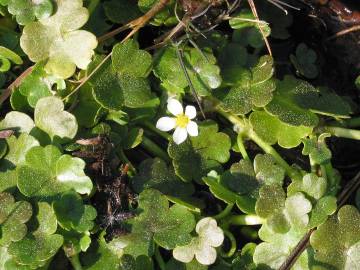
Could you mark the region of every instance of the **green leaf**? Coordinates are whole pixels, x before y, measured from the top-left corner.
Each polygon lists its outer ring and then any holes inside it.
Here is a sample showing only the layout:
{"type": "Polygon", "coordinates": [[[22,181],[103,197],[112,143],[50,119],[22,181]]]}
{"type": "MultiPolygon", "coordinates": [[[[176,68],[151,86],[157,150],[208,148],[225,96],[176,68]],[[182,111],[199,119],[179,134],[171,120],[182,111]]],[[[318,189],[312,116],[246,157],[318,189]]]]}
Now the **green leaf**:
{"type": "Polygon", "coordinates": [[[266,106],[266,110],[272,115],[276,116],[281,121],[294,126],[300,126],[313,127],[318,124],[318,117],[312,112],[307,109],[302,107],[299,103],[299,99],[305,99],[313,93],[316,93],[316,89],[308,83],[304,81],[298,80],[293,77],[289,76],[285,76],[284,81],[278,81],[275,94],[273,100],[266,106]]]}
{"type": "Polygon", "coordinates": [[[107,245],[103,237],[102,233],[97,240],[98,241],[93,241],[90,247],[86,252],[81,254],[83,269],[90,270],[116,269],[120,269],[120,259],[118,255],[107,245]]]}
{"type": "Polygon", "coordinates": [[[317,77],[319,72],[317,67],[315,64],[317,57],[315,51],[310,48],[305,44],[301,43],[297,46],[295,55],[290,55],[290,59],[292,63],[296,69],[298,73],[309,79],[313,79],[317,77]]]}
{"type": "Polygon", "coordinates": [[[104,64],[92,78],[90,82],[95,100],[105,109],[118,111],[123,109],[124,106],[132,108],[145,107],[153,98],[149,82],[146,78],[136,77],[127,74],[121,75],[116,73],[110,62],[104,64]]]}
{"type": "Polygon", "coordinates": [[[305,198],[305,197],[302,193],[298,192],[286,198],[285,197],[285,193],[280,185],[264,185],[259,192],[259,198],[256,203],[255,209],[257,214],[261,217],[266,219],[266,223],[274,232],[281,233],[287,233],[291,228],[298,231],[303,230],[308,226],[309,220],[308,212],[310,214],[312,207],[311,202],[305,198]]]}
{"type": "MultiPolygon", "coordinates": [[[[261,269],[279,269],[282,264],[283,264],[290,254],[291,252],[305,234],[306,230],[298,231],[292,229],[286,233],[276,233],[272,230],[266,225],[263,225],[259,231],[259,236],[263,242],[256,246],[254,254],[253,259],[256,265],[261,269]]],[[[308,249],[303,252],[296,261],[293,267],[295,269],[308,270],[312,269],[309,267],[310,255],[309,257],[310,250],[308,249]]]]}
{"type": "Polygon", "coordinates": [[[166,195],[170,195],[176,197],[185,197],[189,196],[194,192],[194,188],[192,184],[188,183],[184,183],[178,176],[176,176],[172,167],[169,168],[164,161],[158,158],[153,159],[147,159],[141,163],[138,169],[139,172],[132,180],[134,191],[138,193],[142,192],[143,190],[151,188],[156,189],[166,195]]]}
{"type": "Polygon", "coordinates": [[[260,182],[264,184],[270,185],[274,184],[283,185],[283,181],[285,177],[285,170],[279,165],[276,162],[272,155],[268,154],[259,154],[255,156],[254,163],[254,171],[256,175],[256,179],[260,182]]]}
{"type": "Polygon", "coordinates": [[[265,111],[256,111],[251,114],[249,119],[252,126],[257,135],[267,143],[271,145],[277,143],[284,148],[293,148],[297,146],[301,143],[301,139],[311,134],[313,128],[305,126],[293,126],[285,123],[280,120],[276,117],[271,115],[265,111]]]}
{"type": "Polygon", "coordinates": [[[20,41],[21,47],[33,62],[38,62],[44,60],[48,60],[44,68],[48,73],[56,75],[64,79],[68,78],[74,74],[76,67],[82,69],[86,69],[97,45],[97,41],[95,36],[89,32],[82,30],[77,30],[85,24],[89,16],[87,9],[82,6],[83,0],[56,0],[57,9],[54,15],[36,22],[31,22],[24,27],[20,41]]]}
{"type": "Polygon", "coordinates": [[[267,22],[263,21],[261,23],[257,23],[255,18],[251,10],[247,9],[242,9],[239,13],[233,16],[229,21],[231,28],[236,29],[233,34],[232,40],[244,46],[250,45],[255,48],[262,48],[265,44],[263,38],[263,33],[267,37],[271,34],[271,29],[267,22]]]}
{"type": "Polygon", "coordinates": [[[64,105],[60,98],[52,97],[46,97],[39,100],[36,105],[35,109],[34,114],[35,123],[37,127],[44,131],[53,139],[57,137],[63,140],[71,139],[75,137],[78,127],[76,119],[72,114],[64,110],[64,105]]]}
{"type": "Polygon", "coordinates": [[[132,149],[139,145],[142,142],[144,130],[141,128],[132,128],[127,134],[126,138],[125,139],[122,144],[123,148],[126,149],[132,149]]]}
{"type": "Polygon", "coordinates": [[[329,149],[326,144],[325,139],[331,135],[327,133],[322,133],[318,138],[315,136],[311,136],[310,138],[306,138],[302,139],[302,141],[304,145],[302,152],[303,155],[309,155],[310,160],[315,164],[323,165],[329,163],[331,159],[332,155],[331,151],[329,149]]]}
{"type": "Polygon", "coordinates": [[[125,255],[121,257],[121,266],[123,270],[153,270],[153,263],[150,257],[149,257],[142,255],[137,257],[136,259],[130,255],[125,254],[125,255]]]}
{"type": "MultiPolygon", "coordinates": [[[[172,1],[167,5],[165,5],[164,9],[163,9],[157,13],[153,19],[152,24],[159,25],[163,24],[168,25],[172,25],[177,23],[178,22],[173,13],[174,13],[175,6],[174,1],[172,1]]],[[[139,0],[138,2],[138,6],[140,10],[144,13],[150,10],[157,2],[156,0],[139,0]]]]}
{"type": "Polygon", "coordinates": [[[163,248],[168,249],[172,249],[179,245],[186,245],[191,241],[191,237],[190,233],[195,226],[195,222],[193,214],[184,207],[176,204],[169,208],[169,203],[164,195],[155,190],[148,189],[139,194],[139,205],[138,209],[139,215],[131,219],[127,222],[131,227],[131,233],[119,237],[113,240],[110,245],[117,250],[117,253],[131,255],[136,258],[141,255],[152,256],[154,251],[154,241],[163,248]]]}
{"type": "Polygon", "coordinates": [[[26,235],[27,231],[27,226],[24,224],[32,217],[32,209],[31,204],[25,201],[21,201],[15,202],[15,200],[11,194],[3,192],[4,193],[0,193],[0,246],[6,246],[13,242],[21,240],[26,235]]]}
{"type": "Polygon", "coordinates": [[[90,205],[84,205],[82,199],[80,195],[73,191],[69,191],[62,194],[60,199],[53,203],[53,207],[59,223],[64,229],[69,230],[74,230],[81,233],[88,231],[92,229],[94,225],[94,220],[96,216],[96,210],[90,205]]]}
{"type": "Polygon", "coordinates": [[[345,269],[343,270],[358,269],[360,266],[360,262],[359,258],[360,250],[360,214],[356,208],[349,205],[344,206],[338,211],[337,216],[333,216],[320,226],[318,228],[310,237],[310,243],[315,251],[315,259],[337,269],[345,269]]]}
{"type": "Polygon", "coordinates": [[[326,179],[322,177],[318,177],[316,174],[312,173],[307,173],[309,174],[304,175],[302,181],[293,181],[291,184],[288,188],[288,195],[290,195],[300,191],[305,193],[316,200],[318,200],[325,195],[325,194],[327,190],[327,181],[326,179]]]}
{"type": "Polygon", "coordinates": [[[325,222],[330,215],[334,214],[337,209],[337,201],[336,197],[332,196],[325,196],[318,200],[313,209],[311,213],[309,228],[313,228],[317,227],[321,224],[325,222]]]}
{"type": "Polygon", "coordinates": [[[116,23],[125,24],[128,22],[141,16],[142,14],[138,8],[135,2],[124,0],[110,0],[112,1],[104,2],[104,8],[106,16],[113,22],[116,23]]]}
{"type": "Polygon", "coordinates": [[[224,133],[218,131],[218,127],[216,123],[211,121],[205,121],[199,125],[199,135],[196,137],[191,137],[182,144],[178,145],[172,141],[169,143],[168,152],[173,161],[175,172],[183,181],[189,182],[193,180],[198,181],[210,171],[213,170],[221,170],[221,166],[220,163],[224,163],[228,161],[230,155],[229,151],[231,146],[230,138],[224,133]]]}
{"type": "Polygon", "coordinates": [[[32,108],[35,108],[37,101],[44,97],[51,96],[53,95],[51,89],[52,85],[54,84],[56,80],[53,76],[49,76],[44,70],[44,66],[43,62],[39,62],[41,63],[36,64],[31,73],[27,76],[23,80],[19,87],[19,90],[22,95],[26,96],[29,104],[32,108]]]}
{"type": "Polygon", "coordinates": [[[37,204],[38,210],[32,222],[34,230],[21,240],[10,244],[8,251],[16,263],[29,266],[32,269],[44,266],[49,259],[55,255],[63,243],[63,237],[58,234],[54,234],[57,228],[56,217],[50,205],[44,202],[40,202],[37,204]]]}
{"type": "Polygon", "coordinates": [[[241,249],[241,254],[240,256],[235,258],[233,261],[232,269],[235,270],[240,270],[244,269],[251,270],[256,270],[256,266],[254,262],[253,261],[253,256],[255,251],[256,245],[255,243],[250,243],[252,242],[248,243],[241,249]]]}
{"type": "Polygon", "coordinates": [[[33,136],[23,133],[17,138],[14,135],[6,139],[9,150],[7,154],[0,162],[0,191],[8,190],[16,187],[17,179],[15,168],[18,165],[24,162],[26,153],[33,147],[39,145],[39,143],[33,136]]]}
{"type": "Polygon", "coordinates": [[[30,133],[30,132],[35,126],[34,121],[26,114],[21,112],[13,111],[8,112],[5,117],[0,123],[0,129],[11,129],[21,133],[30,133]]]}
{"type": "Polygon", "coordinates": [[[76,118],[77,122],[78,122],[79,126],[87,127],[87,128],[95,126],[103,115],[107,112],[94,98],[90,84],[86,84],[80,88],[78,96],[78,103],[76,107],[72,112],[76,118]]]}
{"type": "Polygon", "coordinates": [[[26,196],[52,200],[59,196],[63,192],[73,189],[81,194],[90,194],[93,186],[90,178],[86,176],[83,170],[85,166],[85,162],[81,159],[72,157],[68,155],[61,155],[61,153],[55,146],[49,145],[45,147],[36,146],[32,148],[26,155],[26,159],[24,165],[19,166],[16,168],[18,180],[18,189],[26,196]]]}
{"type": "Polygon", "coordinates": [[[44,19],[48,17],[52,14],[53,10],[53,5],[51,0],[42,0],[38,1],[24,0],[10,0],[8,4],[8,10],[12,15],[16,16],[16,21],[21,25],[25,25],[35,20],[35,18],[39,20],[44,19]]]}
{"type": "MultiPolygon", "coordinates": [[[[198,95],[203,96],[208,96],[210,89],[214,89],[220,86],[221,83],[220,70],[216,63],[216,59],[212,53],[206,52],[200,53],[196,48],[186,48],[184,52],[184,62],[190,77],[190,79],[198,95]]],[[[161,81],[182,89],[186,88],[190,89],[184,73],[181,68],[179,60],[176,53],[176,48],[172,47],[165,48],[157,53],[154,58],[154,73],[161,81]]]]}
{"type": "Polygon", "coordinates": [[[222,89],[216,90],[214,93],[221,102],[219,106],[226,111],[230,111],[235,114],[245,114],[249,112],[254,108],[259,107],[263,107],[269,103],[272,99],[275,88],[275,82],[271,79],[274,71],[273,66],[273,59],[269,56],[262,56],[255,67],[251,69],[251,75],[250,73],[243,77],[227,92],[222,89]]]}
{"type": "Polygon", "coordinates": [[[338,118],[348,118],[351,111],[351,109],[347,103],[337,95],[323,88],[317,89],[308,83],[290,76],[285,76],[283,81],[278,81],[273,100],[265,108],[270,114],[278,117],[281,121],[294,126],[302,126],[313,127],[317,125],[319,120],[316,114],[326,115],[338,118]]]}
{"type": "Polygon", "coordinates": [[[139,49],[139,43],[131,39],[123,43],[119,43],[113,47],[112,56],[112,62],[114,70],[121,75],[129,75],[133,77],[147,77],[151,70],[152,64],[152,58],[151,54],[146,51],[139,49]]]}

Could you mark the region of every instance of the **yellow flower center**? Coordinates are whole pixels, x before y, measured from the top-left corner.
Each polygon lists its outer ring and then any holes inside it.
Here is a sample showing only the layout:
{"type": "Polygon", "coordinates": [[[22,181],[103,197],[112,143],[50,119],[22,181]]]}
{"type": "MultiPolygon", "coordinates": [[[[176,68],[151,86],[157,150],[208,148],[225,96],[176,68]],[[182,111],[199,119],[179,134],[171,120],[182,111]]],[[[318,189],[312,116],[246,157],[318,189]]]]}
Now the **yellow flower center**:
{"type": "Polygon", "coordinates": [[[189,117],[183,114],[180,114],[176,116],[176,126],[183,128],[187,128],[186,127],[190,121],[189,117]]]}

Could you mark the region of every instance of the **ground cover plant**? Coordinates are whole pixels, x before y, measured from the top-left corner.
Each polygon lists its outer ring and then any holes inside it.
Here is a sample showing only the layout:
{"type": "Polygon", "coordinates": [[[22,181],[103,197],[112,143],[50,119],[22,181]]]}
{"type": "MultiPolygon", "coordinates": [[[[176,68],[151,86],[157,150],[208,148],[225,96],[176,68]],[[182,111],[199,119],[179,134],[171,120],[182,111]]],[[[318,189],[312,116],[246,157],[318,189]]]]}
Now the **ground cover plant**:
{"type": "Polygon", "coordinates": [[[318,269],[360,269],[360,165],[358,157],[360,150],[359,110],[360,68],[359,40],[360,8],[352,1],[203,0],[0,0],[0,234],[0,270],[52,269],[167,270],[318,269]]]}

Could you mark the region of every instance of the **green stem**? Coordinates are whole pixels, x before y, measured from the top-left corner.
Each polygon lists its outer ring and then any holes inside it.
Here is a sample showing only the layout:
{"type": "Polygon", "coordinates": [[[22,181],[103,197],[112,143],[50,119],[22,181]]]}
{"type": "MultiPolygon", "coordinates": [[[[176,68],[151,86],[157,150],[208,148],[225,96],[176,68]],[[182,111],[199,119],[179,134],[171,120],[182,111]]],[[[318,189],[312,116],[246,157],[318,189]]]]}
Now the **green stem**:
{"type": "Polygon", "coordinates": [[[248,225],[260,225],[264,223],[264,220],[260,217],[256,215],[252,215],[250,214],[248,215],[235,215],[231,216],[226,220],[226,224],[231,225],[235,225],[239,226],[244,225],[250,226],[248,225]]]}
{"type": "Polygon", "coordinates": [[[156,134],[169,141],[171,140],[171,135],[156,128],[152,123],[148,121],[143,121],[145,122],[141,123],[142,126],[148,129],[156,134]]]}
{"type": "Polygon", "coordinates": [[[292,179],[297,180],[301,180],[302,178],[301,174],[295,169],[290,166],[279,154],[274,148],[265,142],[252,130],[251,129],[248,133],[249,138],[255,142],[258,146],[262,148],[264,152],[269,154],[272,155],[278,165],[282,166],[285,170],[286,174],[292,179]]]}
{"type": "Polygon", "coordinates": [[[217,220],[218,220],[223,218],[229,215],[234,205],[235,204],[228,204],[221,212],[214,216],[212,217],[217,220]]]}
{"type": "Polygon", "coordinates": [[[78,254],[75,255],[70,257],[68,257],[68,258],[71,263],[72,266],[74,270],[82,270],[82,266],[80,262],[78,254]]]}
{"type": "Polygon", "coordinates": [[[144,135],[142,142],[141,141],[141,146],[155,156],[159,157],[165,161],[168,162],[172,161],[171,160],[166,152],[160,147],[152,141],[146,137],[144,135]]]}
{"type": "Polygon", "coordinates": [[[165,270],[166,268],[166,266],[164,261],[160,253],[158,245],[155,249],[155,258],[158,264],[158,265],[161,270],[165,270]]]}
{"type": "Polygon", "coordinates": [[[278,153],[272,146],[262,140],[249,126],[245,121],[237,116],[230,113],[224,111],[219,108],[216,108],[218,113],[219,113],[227,119],[236,126],[239,131],[237,133],[245,135],[250,139],[256,143],[265,153],[272,155],[276,162],[285,169],[286,174],[291,178],[297,180],[301,180],[302,178],[301,174],[295,169],[290,166],[278,153]]]}
{"type": "Polygon", "coordinates": [[[329,193],[336,195],[339,189],[339,179],[336,174],[336,172],[333,168],[331,163],[329,161],[327,164],[323,165],[323,167],[325,171],[329,185],[328,185],[330,188],[329,193]]]}
{"type": "Polygon", "coordinates": [[[225,229],[223,229],[224,234],[230,241],[230,246],[231,244],[229,251],[225,253],[222,249],[220,252],[222,257],[228,258],[232,256],[236,252],[237,248],[237,245],[236,240],[234,236],[229,230],[225,229]]]}
{"type": "Polygon", "coordinates": [[[329,124],[332,126],[332,125],[336,126],[340,124],[340,125],[345,127],[352,128],[360,127],[360,116],[356,116],[358,117],[354,117],[347,119],[342,119],[341,122],[335,121],[330,122],[329,124]]]}
{"type": "Polygon", "coordinates": [[[228,217],[222,222],[220,226],[223,230],[227,230],[231,225],[240,226],[247,226],[260,225],[264,223],[264,219],[256,215],[248,214],[250,215],[233,215],[228,217]]]}
{"type": "Polygon", "coordinates": [[[321,131],[326,132],[328,132],[334,136],[345,138],[360,140],[360,130],[350,129],[340,127],[326,126],[322,128],[321,131]]]}
{"type": "Polygon", "coordinates": [[[238,134],[237,139],[237,144],[241,154],[243,158],[244,159],[250,161],[250,159],[244,145],[243,138],[242,134],[238,134]]]}
{"type": "Polygon", "coordinates": [[[101,0],[90,0],[90,2],[87,7],[88,11],[90,15],[93,13],[100,1],[101,0]]]}

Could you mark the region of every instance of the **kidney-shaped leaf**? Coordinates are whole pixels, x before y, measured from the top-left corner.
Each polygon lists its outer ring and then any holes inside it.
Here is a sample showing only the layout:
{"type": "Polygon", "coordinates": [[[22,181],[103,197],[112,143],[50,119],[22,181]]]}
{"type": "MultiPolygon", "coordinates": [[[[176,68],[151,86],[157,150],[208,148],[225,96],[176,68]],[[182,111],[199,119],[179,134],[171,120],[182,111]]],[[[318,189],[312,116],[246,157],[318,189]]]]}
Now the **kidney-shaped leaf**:
{"type": "Polygon", "coordinates": [[[257,135],[263,139],[266,143],[273,144],[278,143],[281,147],[288,148],[293,148],[297,146],[301,143],[301,139],[311,134],[313,128],[304,126],[293,126],[283,122],[276,117],[269,114],[265,111],[254,111],[250,116],[250,122],[253,128],[257,135]]]}
{"type": "Polygon", "coordinates": [[[202,177],[212,170],[220,170],[221,166],[220,163],[224,163],[229,160],[230,155],[229,151],[231,146],[230,138],[225,133],[219,132],[217,124],[211,121],[207,121],[202,123],[199,127],[199,135],[196,137],[192,137],[179,145],[171,141],[168,148],[168,153],[173,160],[173,164],[176,174],[183,180],[188,182],[192,180],[200,181],[202,177]]]}
{"type": "Polygon", "coordinates": [[[16,202],[12,195],[4,192],[5,193],[0,193],[0,245],[5,246],[9,244],[13,241],[19,241],[25,236],[27,232],[27,228],[25,224],[30,218],[32,215],[32,209],[31,204],[25,201],[20,201],[16,202]]]}
{"type": "Polygon", "coordinates": [[[91,60],[91,58],[97,45],[96,37],[92,33],[78,29],[84,25],[88,19],[89,15],[87,9],[83,7],[83,0],[56,0],[57,9],[54,15],[36,22],[31,22],[24,27],[20,42],[22,48],[33,62],[38,62],[42,60],[47,60],[45,70],[49,73],[65,79],[73,75],[75,71],[76,66],[81,69],[86,69],[91,60]]]}
{"type": "Polygon", "coordinates": [[[236,114],[246,114],[256,107],[263,107],[269,103],[272,99],[275,88],[275,82],[271,79],[274,71],[273,64],[273,59],[269,56],[262,56],[255,67],[251,69],[251,74],[244,76],[227,92],[222,89],[216,91],[215,94],[221,101],[220,105],[224,110],[232,112],[236,114]]]}
{"type": "Polygon", "coordinates": [[[169,208],[169,203],[165,196],[156,190],[149,189],[142,192],[139,197],[139,216],[135,217],[127,222],[131,225],[131,231],[128,235],[121,236],[113,240],[110,244],[114,247],[120,247],[120,253],[129,254],[135,257],[135,258],[141,255],[152,256],[153,254],[153,245],[154,241],[163,248],[168,249],[172,249],[179,245],[187,245],[191,240],[190,232],[195,228],[195,220],[193,214],[184,207],[176,204],[169,208]]]}
{"type": "Polygon", "coordinates": [[[346,205],[339,210],[337,216],[333,216],[323,224],[319,226],[317,230],[311,235],[310,241],[311,245],[315,250],[315,259],[321,262],[338,269],[350,270],[355,269],[360,269],[360,260],[359,256],[360,252],[360,213],[354,206],[346,205]]]}
{"type": "Polygon", "coordinates": [[[70,139],[74,138],[77,132],[78,127],[76,119],[72,114],[64,110],[64,105],[60,98],[52,97],[44,97],[38,101],[36,105],[34,114],[35,122],[36,126],[47,133],[51,138],[58,137],[61,139],[70,139]]]}
{"type": "Polygon", "coordinates": [[[25,164],[17,167],[18,187],[21,192],[26,196],[46,199],[50,200],[53,199],[63,192],[73,189],[81,194],[90,194],[93,186],[90,178],[86,176],[84,172],[85,162],[81,159],[72,157],[68,155],[61,155],[61,153],[55,146],[49,145],[45,147],[34,147],[27,153],[26,157],[25,164]]]}

